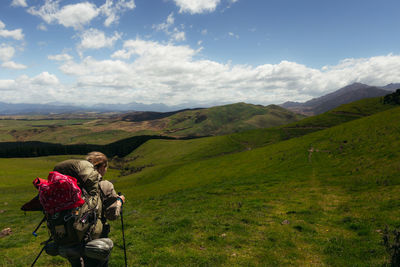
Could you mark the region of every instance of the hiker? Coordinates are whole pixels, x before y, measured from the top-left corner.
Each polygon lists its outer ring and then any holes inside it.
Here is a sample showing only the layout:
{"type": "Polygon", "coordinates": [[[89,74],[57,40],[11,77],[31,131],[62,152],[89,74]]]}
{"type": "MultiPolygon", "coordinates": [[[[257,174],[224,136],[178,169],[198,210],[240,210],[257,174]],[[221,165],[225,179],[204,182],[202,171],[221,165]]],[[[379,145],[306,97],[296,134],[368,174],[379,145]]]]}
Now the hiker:
{"type": "MultiPolygon", "coordinates": [[[[117,218],[123,203],[126,201],[123,195],[119,196],[115,191],[111,182],[101,179],[106,174],[108,166],[108,159],[102,152],[91,152],[87,155],[86,160],[67,160],[59,163],[54,167],[54,171],[76,178],[82,191],[86,191],[88,196],[87,203],[87,210],[95,210],[93,225],[89,231],[90,233],[89,237],[85,237],[84,243],[101,238],[108,238],[109,226],[106,220],[108,219],[112,220],[117,218]]],[[[108,266],[108,259],[102,260],[88,257],[85,254],[82,258],[74,256],[67,258],[73,267],[80,266],[82,260],[85,267],[94,266],[108,266]]],[[[61,250],[69,246],[62,244],[61,250]]],[[[112,240],[110,244],[112,249],[112,240]]]]}

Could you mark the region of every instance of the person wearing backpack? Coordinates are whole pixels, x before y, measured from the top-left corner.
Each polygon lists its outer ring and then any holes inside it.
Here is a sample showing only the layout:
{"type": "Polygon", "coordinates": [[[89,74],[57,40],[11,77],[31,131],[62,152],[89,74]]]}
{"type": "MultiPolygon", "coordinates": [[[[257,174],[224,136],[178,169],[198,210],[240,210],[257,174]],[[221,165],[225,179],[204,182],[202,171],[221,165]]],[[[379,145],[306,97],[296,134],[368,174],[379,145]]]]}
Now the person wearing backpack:
{"type": "Polygon", "coordinates": [[[106,174],[108,166],[108,159],[102,152],[91,152],[87,155],[86,160],[77,160],[73,159],[64,161],[59,163],[54,167],[54,171],[66,175],[76,178],[79,186],[85,199],[85,203],[80,209],[78,222],[74,222],[73,226],[75,234],[75,239],[70,242],[58,242],[58,252],[63,256],[67,258],[73,267],[83,266],[88,267],[97,266],[108,267],[108,256],[113,246],[112,241],[108,238],[109,226],[106,222],[107,217],[112,220],[118,217],[122,205],[125,201],[125,197],[117,195],[111,183],[101,178],[106,174]],[[105,260],[101,257],[95,257],[99,247],[111,247],[105,260]],[[74,249],[81,247],[78,253],[73,252],[74,249]],[[104,190],[99,186],[103,184],[104,190]],[[103,204],[108,204],[104,208],[103,204]],[[103,191],[107,192],[105,195],[103,191]],[[82,249],[84,255],[82,256],[82,249]]]}

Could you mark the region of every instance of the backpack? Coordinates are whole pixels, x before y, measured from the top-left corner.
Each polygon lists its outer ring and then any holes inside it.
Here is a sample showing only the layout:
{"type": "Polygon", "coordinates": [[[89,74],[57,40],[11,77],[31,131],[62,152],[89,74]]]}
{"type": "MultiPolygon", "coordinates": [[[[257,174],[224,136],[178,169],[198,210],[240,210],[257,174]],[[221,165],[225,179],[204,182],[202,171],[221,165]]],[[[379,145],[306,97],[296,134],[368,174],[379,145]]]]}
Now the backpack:
{"type": "Polygon", "coordinates": [[[36,178],[33,182],[34,186],[39,190],[39,200],[44,209],[47,214],[51,215],[58,212],[75,208],[82,206],[85,202],[81,197],[82,193],[77,183],[76,178],[53,171],[49,173],[47,180],[36,178]]]}
{"type": "Polygon", "coordinates": [[[96,208],[89,209],[88,201],[90,197],[85,190],[79,187],[75,178],[55,171],[49,173],[48,180],[37,178],[33,181],[34,186],[39,190],[39,200],[44,209],[47,225],[51,236],[57,245],[66,245],[86,243],[92,239],[90,234],[94,231],[97,221],[96,208]]]}

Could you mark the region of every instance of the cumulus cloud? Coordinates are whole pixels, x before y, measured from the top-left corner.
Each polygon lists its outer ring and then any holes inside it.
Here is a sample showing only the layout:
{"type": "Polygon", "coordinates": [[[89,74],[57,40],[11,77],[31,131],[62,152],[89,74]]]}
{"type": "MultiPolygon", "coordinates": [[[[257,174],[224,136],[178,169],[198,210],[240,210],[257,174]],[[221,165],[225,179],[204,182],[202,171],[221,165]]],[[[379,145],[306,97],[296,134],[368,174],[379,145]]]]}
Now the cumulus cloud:
{"type": "Polygon", "coordinates": [[[58,78],[54,75],[47,72],[44,72],[34,77],[30,77],[26,75],[22,75],[18,77],[14,80],[0,80],[1,100],[4,101],[14,103],[47,103],[53,101],[61,101],[66,99],[65,95],[69,91],[63,85],[59,83],[58,78]]]}
{"type": "Polygon", "coordinates": [[[1,44],[0,47],[0,61],[9,61],[14,56],[15,50],[12,46],[4,45],[6,44],[1,44]]]}
{"type": "Polygon", "coordinates": [[[27,66],[22,64],[16,63],[12,61],[8,61],[3,63],[0,65],[4,68],[12,69],[17,70],[26,69],[27,67],[27,66]]]}
{"type": "Polygon", "coordinates": [[[106,16],[106,21],[105,19],[104,25],[108,27],[109,26],[114,23],[118,22],[120,14],[128,10],[132,10],[135,8],[135,4],[133,0],[122,0],[116,1],[110,0],[106,0],[106,3],[100,7],[100,12],[106,16]]]}
{"type": "Polygon", "coordinates": [[[89,91],[101,87],[104,94],[113,95],[109,100],[115,102],[127,102],[136,101],[146,103],[165,103],[171,105],[189,103],[196,105],[219,102],[221,103],[242,101],[261,104],[280,103],[287,100],[302,101],[327,93],[354,82],[362,82],[374,85],[382,85],[392,82],[397,82],[400,75],[400,56],[390,55],[365,59],[347,59],[334,66],[329,66],[323,69],[315,69],[293,62],[283,61],[278,64],[267,64],[256,66],[224,64],[208,60],[195,60],[200,50],[194,50],[187,46],[179,46],[136,39],[125,42],[122,49],[114,53],[111,60],[99,60],[89,57],[80,62],[69,62],[61,66],[61,70],[66,74],[76,77],[79,85],[89,91]]]}
{"type": "Polygon", "coordinates": [[[91,20],[98,16],[99,12],[98,8],[93,4],[88,2],[84,2],[76,4],[65,5],[60,9],[59,5],[59,1],[46,0],[45,4],[39,8],[33,7],[29,8],[28,12],[33,15],[39,16],[46,22],[50,24],[56,22],[66,27],[71,27],[75,29],[81,29],[85,25],[89,24],[91,20]]]}
{"type": "Polygon", "coordinates": [[[36,85],[47,86],[52,86],[60,84],[58,78],[54,75],[47,72],[42,72],[42,73],[35,77],[31,79],[32,84],[36,85]]]}
{"type": "Polygon", "coordinates": [[[26,7],[28,6],[26,2],[26,0],[13,0],[11,4],[12,6],[19,7],[26,7]]]}
{"type": "Polygon", "coordinates": [[[10,30],[5,29],[6,26],[5,25],[1,20],[0,23],[0,37],[8,38],[12,38],[16,40],[23,40],[24,38],[24,34],[22,33],[22,29],[10,30]]]}
{"type": "Polygon", "coordinates": [[[88,30],[82,33],[80,37],[81,38],[81,42],[78,46],[79,49],[98,49],[106,47],[112,47],[116,41],[120,39],[122,34],[115,32],[113,36],[107,38],[104,32],[97,29],[92,28],[88,30]]]}
{"type": "Polygon", "coordinates": [[[172,13],[167,17],[166,21],[162,23],[157,25],[153,25],[153,27],[152,28],[158,31],[162,31],[169,36],[170,36],[172,41],[177,41],[177,42],[186,40],[186,35],[184,31],[180,31],[177,27],[175,27],[171,30],[175,22],[174,14],[172,13]]]}
{"type": "Polygon", "coordinates": [[[178,41],[184,41],[186,40],[186,36],[185,32],[182,31],[178,31],[177,27],[176,29],[175,27],[174,31],[171,36],[172,36],[173,40],[180,42],[178,41]]]}
{"type": "Polygon", "coordinates": [[[106,0],[105,4],[99,7],[92,3],[88,2],[83,2],[75,4],[71,4],[60,7],[60,0],[46,0],[44,5],[37,7],[32,7],[28,9],[28,12],[33,15],[40,17],[48,24],[57,23],[67,27],[71,27],[76,30],[80,30],[91,22],[95,18],[100,15],[104,15],[106,18],[104,22],[105,26],[109,26],[113,23],[115,23],[119,20],[120,14],[128,10],[134,9],[135,5],[133,0],[106,0]]]}
{"type": "Polygon", "coordinates": [[[345,59],[337,64],[319,69],[312,68],[295,62],[283,61],[277,64],[265,64],[256,66],[217,62],[200,58],[199,51],[183,45],[163,44],[138,38],[125,41],[121,50],[114,53],[110,59],[100,60],[90,57],[74,60],[66,54],[48,56],[52,59],[61,61],[60,70],[75,80],[72,86],[63,85],[54,74],[43,73],[35,77],[22,76],[14,80],[0,80],[1,100],[14,99],[18,93],[30,96],[30,101],[41,102],[47,95],[58,101],[65,101],[67,95],[69,100],[77,104],[104,103],[129,103],[134,101],[148,104],[153,103],[164,103],[170,105],[178,105],[205,106],[209,104],[243,102],[262,104],[281,103],[285,101],[305,101],[333,91],[356,81],[372,85],[383,85],[394,82],[399,82],[400,72],[400,55],[389,55],[367,58],[345,59]],[[14,90],[13,94],[7,94],[8,90],[14,90]]]}
{"type": "Polygon", "coordinates": [[[173,0],[180,9],[179,13],[185,13],[196,14],[215,11],[215,10],[217,6],[220,2],[220,0],[173,0]]]}
{"type": "Polygon", "coordinates": [[[56,61],[68,61],[73,59],[73,57],[68,54],[59,54],[57,55],[50,55],[49,54],[48,59],[56,61]]]}
{"type": "Polygon", "coordinates": [[[16,84],[15,80],[0,80],[0,90],[5,91],[10,91],[14,89],[15,88],[15,84],[16,84]]]}

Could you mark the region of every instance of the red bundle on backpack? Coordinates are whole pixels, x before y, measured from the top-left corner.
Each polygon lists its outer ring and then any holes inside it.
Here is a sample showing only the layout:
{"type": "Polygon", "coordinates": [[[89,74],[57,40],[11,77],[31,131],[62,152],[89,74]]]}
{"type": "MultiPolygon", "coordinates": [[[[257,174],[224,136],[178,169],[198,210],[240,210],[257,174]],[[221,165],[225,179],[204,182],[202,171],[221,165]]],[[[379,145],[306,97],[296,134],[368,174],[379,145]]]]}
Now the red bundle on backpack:
{"type": "Polygon", "coordinates": [[[54,213],[82,206],[85,201],[81,198],[82,192],[77,183],[76,178],[53,171],[54,172],[50,172],[47,180],[37,178],[32,182],[39,191],[39,199],[41,204],[45,210],[49,214],[54,214],[54,213]]]}

